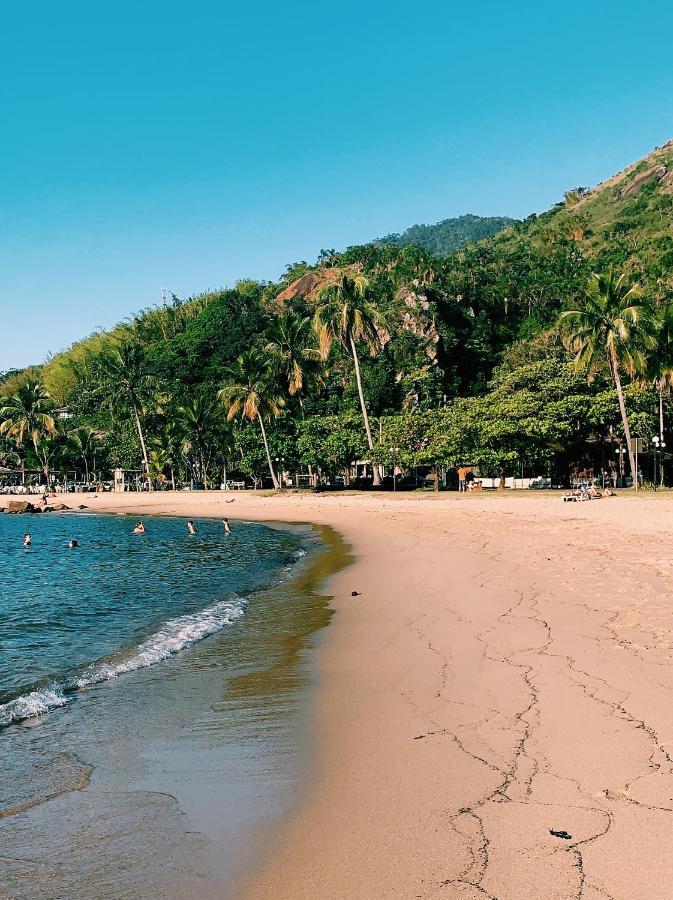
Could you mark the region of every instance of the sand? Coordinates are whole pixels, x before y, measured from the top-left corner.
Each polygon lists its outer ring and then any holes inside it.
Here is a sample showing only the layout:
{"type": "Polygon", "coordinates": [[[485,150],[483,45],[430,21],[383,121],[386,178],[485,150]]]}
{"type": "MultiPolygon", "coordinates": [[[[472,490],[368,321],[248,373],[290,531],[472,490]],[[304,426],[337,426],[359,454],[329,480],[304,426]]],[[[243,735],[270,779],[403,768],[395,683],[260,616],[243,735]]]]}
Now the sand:
{"type": "Polygon", "coordinates": [[[335,615],[317,652],[319,683],[314,695],[315,763],[295,812],[279,831],[267,860],[240,890],[245,900],[380,898],[585,898],[667,898],[673,893],[673,499],[661,496],[622,497],[565,505],[557,495],[294,495],[265,497],[240,494],[77,496],[91,508],[176,513],[191,517],[225,514],[230,518],[327,522],[341,532],[353,547],[357,561],[332,581],[335,615]]]}

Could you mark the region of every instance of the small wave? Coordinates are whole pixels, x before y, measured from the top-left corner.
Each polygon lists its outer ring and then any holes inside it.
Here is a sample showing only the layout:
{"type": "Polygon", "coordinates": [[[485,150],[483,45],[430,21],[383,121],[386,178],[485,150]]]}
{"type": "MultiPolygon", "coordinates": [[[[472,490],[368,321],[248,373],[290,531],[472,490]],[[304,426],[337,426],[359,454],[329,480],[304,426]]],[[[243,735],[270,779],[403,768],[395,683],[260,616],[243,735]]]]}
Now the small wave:
{"type": "Polygon", "coordinates": [[[243,615],[246,604],[245,600],[239,598],[231,600],[223,600],[197,613],[181,616],[168,621],[163,627],[135,649],[131,656],[116,661],[95,663],[86,668],[80,675],[62,685],[56,684],[44,689],[32,691],[0,706],[0,728],[16,722],[41,715],[56,708],[64,706],[73,699],[66,694],[88,686],[115,678],[126,673],[151,666],[177,653],[181,650],[219,631],[243,615]]]}
{"type": "Polygon", "coordinates": [[[302,548],[298,548],[294,553],[295,559],[299,559],[306,555],[307,551],[302,548]]]}
{"type": "Polygon", "coordinates": [[[79,688],[115,678],[122,674],[142,668],[148,667],[173,655],[188,646],[220,630],[241,616],[245,607],[245,600],[233,600],[221,601],[198,613],[182,616],[169,621],[165,626],[140,645],[132,657],[117,662],[93,664],[73,681],[73,686],[79,688]]]}
{"type": "Polygon", "coordinates": [[[68,698],[63,695],[62,690],[58,685],[53,687],[30,692],[0,706],[0,727],[4,727],[14,722],[38,716],[58,707],[66,706],[68,698]]]}

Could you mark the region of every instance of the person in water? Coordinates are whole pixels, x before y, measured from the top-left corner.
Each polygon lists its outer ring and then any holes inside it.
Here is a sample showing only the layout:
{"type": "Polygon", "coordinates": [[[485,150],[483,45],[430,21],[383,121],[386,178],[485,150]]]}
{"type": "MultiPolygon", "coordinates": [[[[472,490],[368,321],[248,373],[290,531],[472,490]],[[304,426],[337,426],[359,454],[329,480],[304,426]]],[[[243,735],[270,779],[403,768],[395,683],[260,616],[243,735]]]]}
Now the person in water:
{"type": "Polygon", "coordinates": [[[229,522],[227,518],[223,518],[222,522],[223,522],[224,529],[226,534],[231,534],[232,530],[229,524],[229,522]]]}
{"type": "Polygon", "coordinates": [[[23,546],[26,547],[30,547],[32,543],[31,535],[29,533],[25,533],[23,539],[23,546]]]}
{"type": "Polygon", "coordinates": [[[132,532],[134,534],[143,534],[145,533],[145,529],[144,525],[142,521],[138,521],[132,532]]]}
{"type": "Polygon", "coordinates": [[[75,539],[71,539],[68,544],[68,548],[78,548],[79,546],[78,541],[75,539]]]}
{"type": "Polygon", "coordinates": [[[190,535],[194,535],[196,534],[196,530],[194,526],[193,520],[188,520],[187,524],[187,528],[190,535]]]}

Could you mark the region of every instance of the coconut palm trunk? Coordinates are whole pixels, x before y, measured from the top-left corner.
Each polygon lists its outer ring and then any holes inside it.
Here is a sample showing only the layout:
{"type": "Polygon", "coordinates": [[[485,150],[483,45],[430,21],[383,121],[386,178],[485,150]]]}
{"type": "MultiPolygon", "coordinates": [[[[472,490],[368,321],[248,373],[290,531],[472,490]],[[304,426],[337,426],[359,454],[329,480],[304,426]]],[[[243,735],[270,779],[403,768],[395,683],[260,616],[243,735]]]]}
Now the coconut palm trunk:
{"type": "Polygon", "coordinates": [[[257,416],[261,431],[269,468],[275,490],[280,490],[280,484],[274,469],[271,457],[266,433],[261,414],[258,412],[257,416]]]}
{"type": "Polygon", "coordinates": [[[636,491],[638,488],[638,476],[628,420],[625,404],[622,385],[614,350],[611,348],[609,352],[609,360],[611,372],[618,396],[619,405],[627,446],[629,462],[633,485],[636,491]]]}
{"type": "Polygon", "coordinates": [[[152,480],[149,477],[149,461],[144,436],[137,403],[134,402],[133,406],[134,408],[134,415],[138,434],[142,452],[143,463],[146,475],[148,476],[149,489],[153,490],[152,480]]]}
{"type": "MultiPolygon", "coordinates": [[[[362,386],[359,360],[355,343],[352,334],[350,337],[350,345],[353,357],[358,391],[361,409],[364,420],[368,446],[371,452],[374,447],[371,430],[367,409],[362,386]]],[[[374,485],[379,485],[381,482],[379,468],[372,463],[374,485]]]]}
{"type": "MultiPolygon", "coordinates": [[[[659,437],[663,443],[664,427],[664,416],[663,395],[664,387],[663,380],[659,379],[657,383],[659,408],[659,437]]],[[[663,451],[662,449],[661,454],[659,470],[659,478],[660,484],[663,488],[664,480],[664,476],[663,451]]]]}

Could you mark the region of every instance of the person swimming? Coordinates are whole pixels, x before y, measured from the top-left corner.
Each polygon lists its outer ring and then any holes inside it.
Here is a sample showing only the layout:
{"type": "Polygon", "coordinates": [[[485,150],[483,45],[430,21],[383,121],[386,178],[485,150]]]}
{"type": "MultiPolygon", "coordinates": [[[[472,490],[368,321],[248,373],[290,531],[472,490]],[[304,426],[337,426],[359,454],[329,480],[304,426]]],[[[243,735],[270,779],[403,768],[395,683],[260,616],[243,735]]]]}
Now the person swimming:
{"type": "Polygon", "coordinates": [[[142,521],[138,521],[132,532],[134,534],[143,534],[145,533],[145,529],[144,525],[142,521]]]}
{"type": "Polygon", "coordinates": [[[188,520],[187,525],[187,529],[190,535],[194,535],[196,534],[196,530],[194,526],[193,520],[188,520]]]}
{"type": "Polygon", "coordinates": [[[227,518],[223,518],[222,520],[224,528],[226,534],[231,534],[232,530],[229,524],[229,522],[227,518]]]}
{"type": "Polygon", "coordinates": [[[71,539],[68,544],[68,548],[78,548],[79,546],[78,541],[75,539],[71,539]]]}
{"type": "Polygon", "coordinates": [[[30,534],[29,533],[25,533],[23,539],[23,546],[26,547],[30,547],[32,543],[32,539],[30,534]]]}

